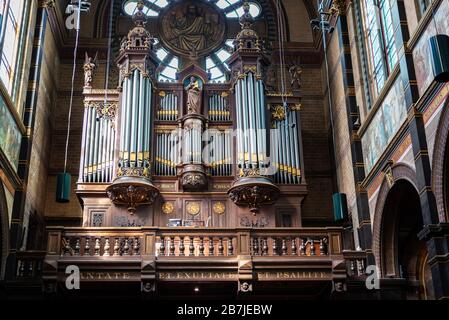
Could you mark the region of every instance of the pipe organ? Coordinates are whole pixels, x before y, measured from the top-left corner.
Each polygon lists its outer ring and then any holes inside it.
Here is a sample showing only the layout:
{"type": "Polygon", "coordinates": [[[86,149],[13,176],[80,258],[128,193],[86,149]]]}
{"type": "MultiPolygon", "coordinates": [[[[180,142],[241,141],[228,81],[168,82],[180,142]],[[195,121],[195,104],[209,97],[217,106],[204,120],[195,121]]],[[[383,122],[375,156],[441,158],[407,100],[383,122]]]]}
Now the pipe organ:
{"type": "MultiPolygon", "coordinates": [[[[277,226],[284,215],[290,215],[294,226],[300,227],[301,203],[307,193],[302,167],[300,108],[300,88],[292,88],[286,101],[284,96],[265,85],[270,60],[254,27],[254,21],[246,5],[240,20],[242,30],[236,35],[231,55],[226,62],[230,69],[225,82],[219,83],[210,80],[210,73],[205,69],[204,56],[192,54],[186,56],[179,52],[180,67],[174,81],[158,81],[159,63],[156,57],[153,37],[145,27],[146,18],[142,11],[144,3],[140,2],[133,19],[134,26],[122,41],[117,59],[119,82],[116,90],[84,89],[85,103],[80,171],[77,192],[83,206],[85,226],[166,226],[177,220],[186,226],[213,226],[220,227],[277,226]]],[[[199,1],[199,5],[211,6],[207,2],[199,1]]],[[[182,5],[175,1],[170,6],[182,5]]],[[[164,36],[161,28],[159,37],[164,36]]]]}
{"type": "Polygon", "coordinates": [[[231,116],[228,103],[227,94],[225,93],[219,94],[215,93],[209,96],[208,103],[209,108],[208,111],[208,116],[211,121],[222,122],[231,121],[231,116]]]}
{"type": "Polygon", "coordinates": [[[178,96],[174,93],[167,93],[163,91],[159,91],[159,108],[156,115],[156,120],[163,121],[175,121],[178,117],[178,96]]]}
{"type": "Polygon", "coordinates": [[[117,106],[117,102],[112,102],[104,103],[99,96],[97,101],[86,101],[85,105],[83,122],[84,122],[82,137],[82,143],[83,149],[81,153],[81,157],[79,179],[80,182],[91,183],[108,183],[112,181],[114,170],[114,159],[115,125],[113,118],[114,113],[117,106]]]}
{"type": "Polygon", "coordinates": [[[283,110],[281,113],[283,114],[279,121],[275,121],[271,139],[271,149],[272,161],[275,168],[274,181],[278,184],[300,184],[300,163],[299,144],[298,133],[296,127],[299,122],[299,116],[297,112],[290,110],[286,115],[283,110]]]}
{"type": "Polygon", "coordinates": [[[146,170],[150,164],[150,148],[151,130],[152,108],[152,85],[147,75],[144,75],[141,70],[135,69],[129,74],[125,75],[123,82],[123,87],[121,115],[119,158],[119,167],[118,175],[123,174],[123,168],[133,168],[146,170]]]}

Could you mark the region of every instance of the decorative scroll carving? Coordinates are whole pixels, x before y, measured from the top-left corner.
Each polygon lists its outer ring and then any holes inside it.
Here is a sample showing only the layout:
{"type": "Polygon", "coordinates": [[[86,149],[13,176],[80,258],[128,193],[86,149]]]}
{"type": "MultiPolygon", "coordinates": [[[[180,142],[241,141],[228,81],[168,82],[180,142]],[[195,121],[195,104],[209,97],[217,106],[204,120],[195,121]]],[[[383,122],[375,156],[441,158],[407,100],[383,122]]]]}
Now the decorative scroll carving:
{"type": "Polygon", "coordinates": [[[271,114],[274,121],[281,121],[285,119],[286,117],[286,111],[284,106],[280,105],[276,105],[271,108],[272,110],[271,114]]]}
{"type": "Polygon", "coordinates": [[[162,28],[161,37],[162,43],[171,50],[180,55],[186,56],[194,60],[211,52],[218,48],[224,40],[226,32],[226,24],[224,15],[215,6],[208,3],[196,1],[183,1],[172,5],[167,11],[163,12],[160,18],[160,24],[162,28]]]}

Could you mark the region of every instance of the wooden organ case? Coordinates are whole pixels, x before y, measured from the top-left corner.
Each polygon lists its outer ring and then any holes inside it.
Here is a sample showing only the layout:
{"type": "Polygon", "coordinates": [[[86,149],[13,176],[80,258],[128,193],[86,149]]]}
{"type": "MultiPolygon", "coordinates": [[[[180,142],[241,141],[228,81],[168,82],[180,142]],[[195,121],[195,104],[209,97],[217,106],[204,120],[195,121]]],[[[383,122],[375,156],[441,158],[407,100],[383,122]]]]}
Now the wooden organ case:
{"type": "MultiPolygon", "coordinates": [[[[140,6],[133,17],[134,27],[122,42],[117,62],[120,73],[117,91],[93,89],[88,82],[84,88],[85,103],[81,159],[77,194],[83,206],[83,227],[177,226],[234,228],[239,227],[301,227],[301,204],[307,193],[302,167],[301,127],[300,116],[300,79],[292,77],[292,91],[282,94],[266,85],[270,63],[262,41],[253,27],[254,21],[246,6],[240,20],[241,30],[236,36],[232,53],[227,62],[229,69],[226,82],[214,83],[201,62],[200,52],[192,51],[178,71],[176,81],[158,81],[158,63],[155,57],[154,38],[145,28],[146,18],[140,6]]],[[[90,65],[86,63],[84,72],[91,72],[90,65]]]]}

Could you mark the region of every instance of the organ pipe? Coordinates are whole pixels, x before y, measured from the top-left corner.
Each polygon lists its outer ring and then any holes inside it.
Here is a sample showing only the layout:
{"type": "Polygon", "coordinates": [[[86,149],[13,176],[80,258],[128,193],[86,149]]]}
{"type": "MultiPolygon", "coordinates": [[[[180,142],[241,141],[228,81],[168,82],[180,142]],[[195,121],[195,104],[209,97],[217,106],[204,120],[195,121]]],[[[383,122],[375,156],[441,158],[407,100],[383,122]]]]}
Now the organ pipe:
{"type": "Polygon", "coordinates": [[[89,183],[96,183],[111,182],[112,178],[113,152],[113,146],[115,139],[115,131],[112,127],[112,120],[108,118],[102,117],[97,112],[98,104],[89,103],[84,111],[83,124],[82,151],[80,170],[80,182],[89,183]]]}

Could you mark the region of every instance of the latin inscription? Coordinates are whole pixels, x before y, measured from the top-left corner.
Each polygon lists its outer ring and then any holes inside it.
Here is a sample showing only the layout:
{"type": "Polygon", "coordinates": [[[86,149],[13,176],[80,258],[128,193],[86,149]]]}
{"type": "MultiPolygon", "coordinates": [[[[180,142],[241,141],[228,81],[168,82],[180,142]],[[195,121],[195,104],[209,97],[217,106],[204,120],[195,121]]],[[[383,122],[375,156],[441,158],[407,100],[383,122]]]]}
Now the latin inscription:
{"type": "Polygon", "coordinates": [[[295,272],[257,272],[258,280],[263,281],[289,280],[327,280],[331,279],[331,274],[327,272],[319,271],[299,271],[295,272]]]}
{"type": "Polygon", "coordinates": [[[233,273],[225,272],[162,272],[158,274],[160,280],[204,280],[233,280],[237,279],[237,274],[233,273]]]}

